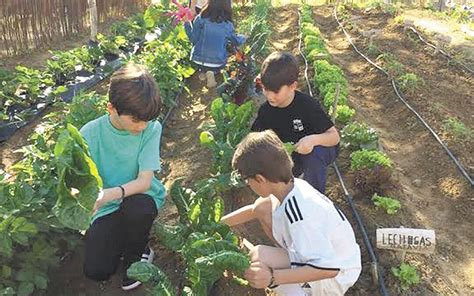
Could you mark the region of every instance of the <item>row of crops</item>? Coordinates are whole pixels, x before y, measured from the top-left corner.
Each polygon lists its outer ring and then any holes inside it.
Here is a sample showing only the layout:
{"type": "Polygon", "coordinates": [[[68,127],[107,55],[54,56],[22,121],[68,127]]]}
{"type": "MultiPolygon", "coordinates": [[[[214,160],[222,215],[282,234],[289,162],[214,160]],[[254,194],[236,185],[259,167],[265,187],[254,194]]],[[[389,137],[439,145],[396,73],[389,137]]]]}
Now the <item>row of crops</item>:
{"type": "MultiPolygon", "coordinates": [[[[211,150],[213,159],[209,177],[195,182],[192,186],[184,187],[181,179],[175,180],[170,189],[170,196],[178,211],[179,217],[178,223],[171,225],[155,223],[152,232],[162,245],[178,254],[186,264],[184,295],[208,295],[213,284],[222,277],[224,270],[233,275],[233,281],[246,286],[246,281],[238,277],[250,264],[248,256],[239,246],[239,239],[228,227],[220,222],[225,207],[224,201],[230,190],[244,186],[244,184],[231,168],[231,161],[236,145],[250,132],[250,121],[256,109],[252,100],[240,105],[234,104],[254,88],[253,83],[256,74],[255,59],[265,53],[265,45],[270,29],[266,23],[271,5],[270,0],[258,0],[249,13],[239,26],[239,32],[249,32],[247,40],[238,59],[231,58],[225,73],[225,80],[219,91],[221,96],[211,102],[210,111],[213,121],[200,135],[200,143],[211,150]]],[[[162,271],[152,264],[139,262],[132,265],[127,272],[129,276],[143,282],[151,282],[154,286],[149,295],[177,295],[175,289],[162,271]]]]}
{"type": "MultiPolygon", "coordinates": [[[[311,6],[303,5],[301,11],[302,18],[301,27],[302,37],[304,41],[304,52],[314,72],[313,84],[316,88],[325,107],[333,116],[341,127],[341,146],[350,153],[350,169],[354,174],[354,187],[365,195],[371,196],[371,200],[377,208],[381,208],[389,215],[395,215],[401,207],[400,201],[392,197],[384,196],[383,192],[390,188],[394,181],[391,177],[393,172],[393,162],[381,149],[376,131],[363,122],[352,121],[356,111],[347,106],[348,84],[341,68],[332,62],[319,29],[314,24],[311,6]]],[[[392,272],[395,277],[399,278],[402,289],[406,290],[412,285],[420,281],[419,276],[415,268],[406,263],[402,262],[400,266],[392,268],[392,272]]]]}

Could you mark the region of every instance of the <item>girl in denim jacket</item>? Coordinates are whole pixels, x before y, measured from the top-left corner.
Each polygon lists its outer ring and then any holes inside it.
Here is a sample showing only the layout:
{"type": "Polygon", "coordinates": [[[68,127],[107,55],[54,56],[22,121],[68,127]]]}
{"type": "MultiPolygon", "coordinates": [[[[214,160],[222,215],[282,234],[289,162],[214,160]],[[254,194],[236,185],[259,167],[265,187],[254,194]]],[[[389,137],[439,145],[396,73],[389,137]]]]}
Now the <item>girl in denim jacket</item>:
{"type": "MultiPolygon", "coordinates": [[[[226,48],[229,41],[233,46],[238,46],[244,43],[246,37],[236,34],[232,20],[232,15],[231,0],[209,0],[199,15],[192,22],[185,22],[186,33],[193,45],[191,53],[191,59],[200,69],[206,71],[207,87],[215,87],[216,85],[214,74],[221,70],[227,64],[227,50],[226,48]]],[[[204,79],[204,75],[200,75],[200,79],[204,79]]]]}

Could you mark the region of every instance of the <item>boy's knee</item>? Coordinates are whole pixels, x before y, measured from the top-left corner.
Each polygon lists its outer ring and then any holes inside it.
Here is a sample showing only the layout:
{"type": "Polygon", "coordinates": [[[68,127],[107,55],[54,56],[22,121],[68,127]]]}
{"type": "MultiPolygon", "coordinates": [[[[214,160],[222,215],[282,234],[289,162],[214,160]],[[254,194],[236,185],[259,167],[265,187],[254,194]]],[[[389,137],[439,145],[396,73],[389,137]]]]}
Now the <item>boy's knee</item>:
{"type": "Polygon", "coordinates": [[[122,211],[124,215],[132,219],[134,218],[149,217],[153,220],[157,213],[157,212],[154,200],[150,197],[146,195],[135,195],[137,196],[127,197],[126,203],[125,201],[122,206],[122,211]]]}

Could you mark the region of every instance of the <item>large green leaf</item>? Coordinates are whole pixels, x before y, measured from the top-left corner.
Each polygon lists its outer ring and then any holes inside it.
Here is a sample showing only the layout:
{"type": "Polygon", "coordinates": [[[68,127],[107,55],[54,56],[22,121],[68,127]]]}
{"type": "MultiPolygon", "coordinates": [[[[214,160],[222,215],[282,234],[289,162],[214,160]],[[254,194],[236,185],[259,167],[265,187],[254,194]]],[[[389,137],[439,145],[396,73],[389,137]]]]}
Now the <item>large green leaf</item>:
{"type": "Polygon", "coordinates": [[[150,263],[144,262],[136,262],[130,266],[127,272],[128,277],[137,280],[141,282],[150,282],[155,284],[151,295],[168,296],[172,296],[177,295],[174,288],[166,274],[157,267],[150,263]]]}
{"type": "Polygon", "coordinates": [[[68,124],[66,129],[60,134],[54,150],[57,166],[59,176],[59,180],[57,188],[58,198],[54,207],[53,212],[64,226],[72,229],[81,230],[87,229],[90,221],[91,212],[94,204],[103,185],[96,166],[92,160],[86,144],[79,132],[73,125],[68,124]]]}

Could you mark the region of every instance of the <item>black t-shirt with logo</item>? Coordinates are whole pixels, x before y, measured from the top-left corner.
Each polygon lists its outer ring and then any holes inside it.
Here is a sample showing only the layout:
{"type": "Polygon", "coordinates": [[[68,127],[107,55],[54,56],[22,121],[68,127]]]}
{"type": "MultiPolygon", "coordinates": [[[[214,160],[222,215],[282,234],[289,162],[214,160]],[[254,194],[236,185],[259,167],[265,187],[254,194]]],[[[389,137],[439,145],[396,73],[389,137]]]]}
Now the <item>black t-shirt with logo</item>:
{"type": "Polygon", "coordinates": [[[314,99],[308,95],[295,90],[295,97],[291,104],[284,108],[273,107],[267,101],[259,108],[258,115],[252,126],[252,131],[262,131],[268,129],[273,130],[283,142],[292,142],[296,144],[300,139],[308,135],[315,134],[322,134],[334,125],[328,116],[323,110],[318,100],[314,99]]]}

